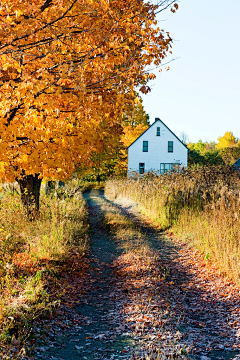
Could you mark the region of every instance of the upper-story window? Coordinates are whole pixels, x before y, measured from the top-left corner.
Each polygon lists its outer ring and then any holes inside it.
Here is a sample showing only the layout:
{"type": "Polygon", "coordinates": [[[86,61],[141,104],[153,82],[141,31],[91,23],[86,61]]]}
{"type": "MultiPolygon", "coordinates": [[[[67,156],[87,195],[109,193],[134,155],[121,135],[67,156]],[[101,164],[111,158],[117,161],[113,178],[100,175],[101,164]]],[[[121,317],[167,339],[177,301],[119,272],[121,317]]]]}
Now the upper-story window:
{"type": "Polygon", "coordinates": [[[173,141],[168,141],[168,152],[173,152],[173,141]]]}
{"type": "Polygon", "coordinates": [[[148,152],[148,141],[143,141],[143,152],[148,152]]]}
{"type": "Polygon", "coordinates": [[[160,136],[160,127],[157,127],[156,134],[156,136],[160,136]]]}

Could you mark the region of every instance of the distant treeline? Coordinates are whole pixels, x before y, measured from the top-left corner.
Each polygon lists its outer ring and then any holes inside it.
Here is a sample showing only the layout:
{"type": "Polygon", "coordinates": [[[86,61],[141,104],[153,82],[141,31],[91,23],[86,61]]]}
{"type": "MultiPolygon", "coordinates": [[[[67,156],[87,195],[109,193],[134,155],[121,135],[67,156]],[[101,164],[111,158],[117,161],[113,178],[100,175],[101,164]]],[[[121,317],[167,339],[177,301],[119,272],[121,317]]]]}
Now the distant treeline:
{"type": "Polygon", "coordinates": [[[226,132],[223,136],[218,138],[218,142],[203,142],[200,140],[196,143],[188,143],[189,153],[189,160],[188,162],[189,166],[216,165],[225,165],[223,164],[231,165],[238,159],[240,158],[240,140],[234,136],[232,132],[226,132]]]}

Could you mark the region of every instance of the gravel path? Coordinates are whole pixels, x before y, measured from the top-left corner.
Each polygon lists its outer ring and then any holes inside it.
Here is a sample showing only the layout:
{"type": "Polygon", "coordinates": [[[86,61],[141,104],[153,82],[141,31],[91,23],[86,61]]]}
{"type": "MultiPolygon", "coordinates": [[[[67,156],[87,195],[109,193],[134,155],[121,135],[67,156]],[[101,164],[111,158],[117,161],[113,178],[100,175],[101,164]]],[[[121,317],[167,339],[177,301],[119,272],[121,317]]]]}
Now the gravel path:
{"type": "Polygon", "coordinates": [[[84,194],[88,207],[89,219],[92,230],[91,237],[91,249],[89,273],[87,279],[86,294],[80,298],[79,305],[70,310],[62,309],[62,315],[57,319],[46,320],[39,325],[45,334],[42,343],[37,342],[32,359],[60,360],[71,359],[103,360],[124,359],[135,359],[135,355],[140,348],[153,349],[156,343],[163,347],[171,341],[175,342],[177,338],[181,348],[187,348],[190,354],[175,355],[171,352],[161,357],[154,354],[154,349],[148,359],[199,359],[203,360],[214,359],[240,359],[240,325],[239,310],[240,306],[239,297],[231,297],[221,296],[221,285],[215,289],[217,279],[213,277],[203,281],[199,272],[197,260],[193,261],[191,252],[181,244],[175,244],[172,239],[164,239],[162,234],[145,222],[133,208],[118,207],[126,216],[130,217],[142,233],[146,235],[152,248],[160,255],[160,267],[166,272],[163,280],[153,276],[152,270],[147,276],[144,288],[137,286],[130,289],[125,286],[130,280],[134,284],[131,273],[118,277],[116,267],[124,254],[116,241],[113,240],[103,223],[102,206],[108,202],[104,197],[103,191],[95,190],[84,194]],[[135,306],[141,299],[141,315],[135,306]],[[144,320],[144,324],[139,325],[140,314],[144,320]],[[156,319],[163,324],[160,329],[156,323],[156,319]],[[151,300],[146,294],[146,288],[151,300]]]}

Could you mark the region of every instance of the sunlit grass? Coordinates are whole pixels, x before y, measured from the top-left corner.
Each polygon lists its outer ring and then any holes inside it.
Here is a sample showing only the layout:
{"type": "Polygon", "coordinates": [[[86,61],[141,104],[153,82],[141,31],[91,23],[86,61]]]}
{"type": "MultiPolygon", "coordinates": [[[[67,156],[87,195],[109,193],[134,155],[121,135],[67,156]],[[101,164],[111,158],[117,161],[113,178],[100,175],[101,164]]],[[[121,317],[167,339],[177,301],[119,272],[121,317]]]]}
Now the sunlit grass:
{"type": "Polygon", "coordinates": [[[216,263],[224,274],[234,279],[235,281],[240,282],[240,181],[238,172],[233,172],[231,168],[227,167],[212,167],[200,169],[190,170],[187,172],[168,174],[159,177],[153,176],[147,176],[143,178],[117,179],[107,181],[105,192],[109,199],[114,200],[120,199],[126,201],[131,201],[137,205],[138,209],[150,218],[153,222],[164,230],[169,228],[184,239],[192,246],[200,250],[207,259],[216,263]]]}
{"type": "Polygon", "coordinates": [[[74,182],[66,184],[66,190],[46,196],[42,190],[40,209],[40,216],[34,221],[28,220],[23,209],[17,187],[7,184],[2,187],[0,206],[1,211],[0,216],[0,342],[10,342],[14,336],[18,337],[19,343],[23,343],[28,336],[31,330],[30,324],[32,320],[51,309],[55,304],[46,287],[49,277],[55,281],[61,265],[69,259],[74,251],[78,256],[82,256],[87,248],[86,235],[88,228],[86,221],[85,204],[80,191],[74,182]]]}

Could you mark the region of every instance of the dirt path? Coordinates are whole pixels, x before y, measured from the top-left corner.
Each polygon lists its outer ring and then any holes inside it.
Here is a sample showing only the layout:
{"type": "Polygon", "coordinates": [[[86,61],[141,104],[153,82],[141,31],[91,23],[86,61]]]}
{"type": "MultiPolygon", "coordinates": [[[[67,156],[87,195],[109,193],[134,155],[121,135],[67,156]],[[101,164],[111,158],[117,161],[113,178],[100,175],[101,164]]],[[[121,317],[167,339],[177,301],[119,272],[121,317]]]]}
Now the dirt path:
{"type": "Polygon", "coordinates": [[[103,192],[96,190],[85,194],[88,207],[91,229],[91,258],[86,293],[80,300],[79,305],[70,311],[62,309],[62,315],[57,319],[46,321],[40,325],[44,336],[42,343],[38,341],[32,359],[60,360],[67,359],[107,360],[136,358],[151,359],[240,359],[240,326],[239,297],[227,297],[222,292],[221,283],[218,289],[215,288],[214,277],[203,281],[198,271],[197,262],[191,261],[191,253],[182,245],[176,244],[170,239],[165,238],[157,231],[141,219],[134,209],[126,209],[109,203],[103,196],[103,192]],[[134,251],[127,254],[123,249],[124,236],[121,235],[121,222],[125,217],[130,218],[133,225],[133,230],[140,231],[150,250],[157,255],[147,267],[143,259],[138,258],[133,265],[134,251]],[[118,222],[110,226],[110,234],[103,221],[115,208],[120,213],[118,222]]]}
{"type": "Polygon", "coordinates": [[[120,329],[122,321],[121,312],[125,294],[121,290],[110,266],[115,258],[121,254],[121,250],[117,246],[111,239],[103,223],[103,216],[101,212],[101,206],[105,202],[102,191],[92,191],[91,193],[87,192],[84,196],[87,202],[91,229],[91,258],[89,275],[87,280],[89,288],[86,295],[82,297],[78,306],[74,310],[63,312],[58,322],[45,320],[45,327],[52,325],[50,337],[46,342],[43,341],[36,349],[34,358],[39,359],[50,359],[54,360],[71,359],[122,359],[128,357],[129,349],[133,347],[133,342],[131,338],[120,329]]]}

